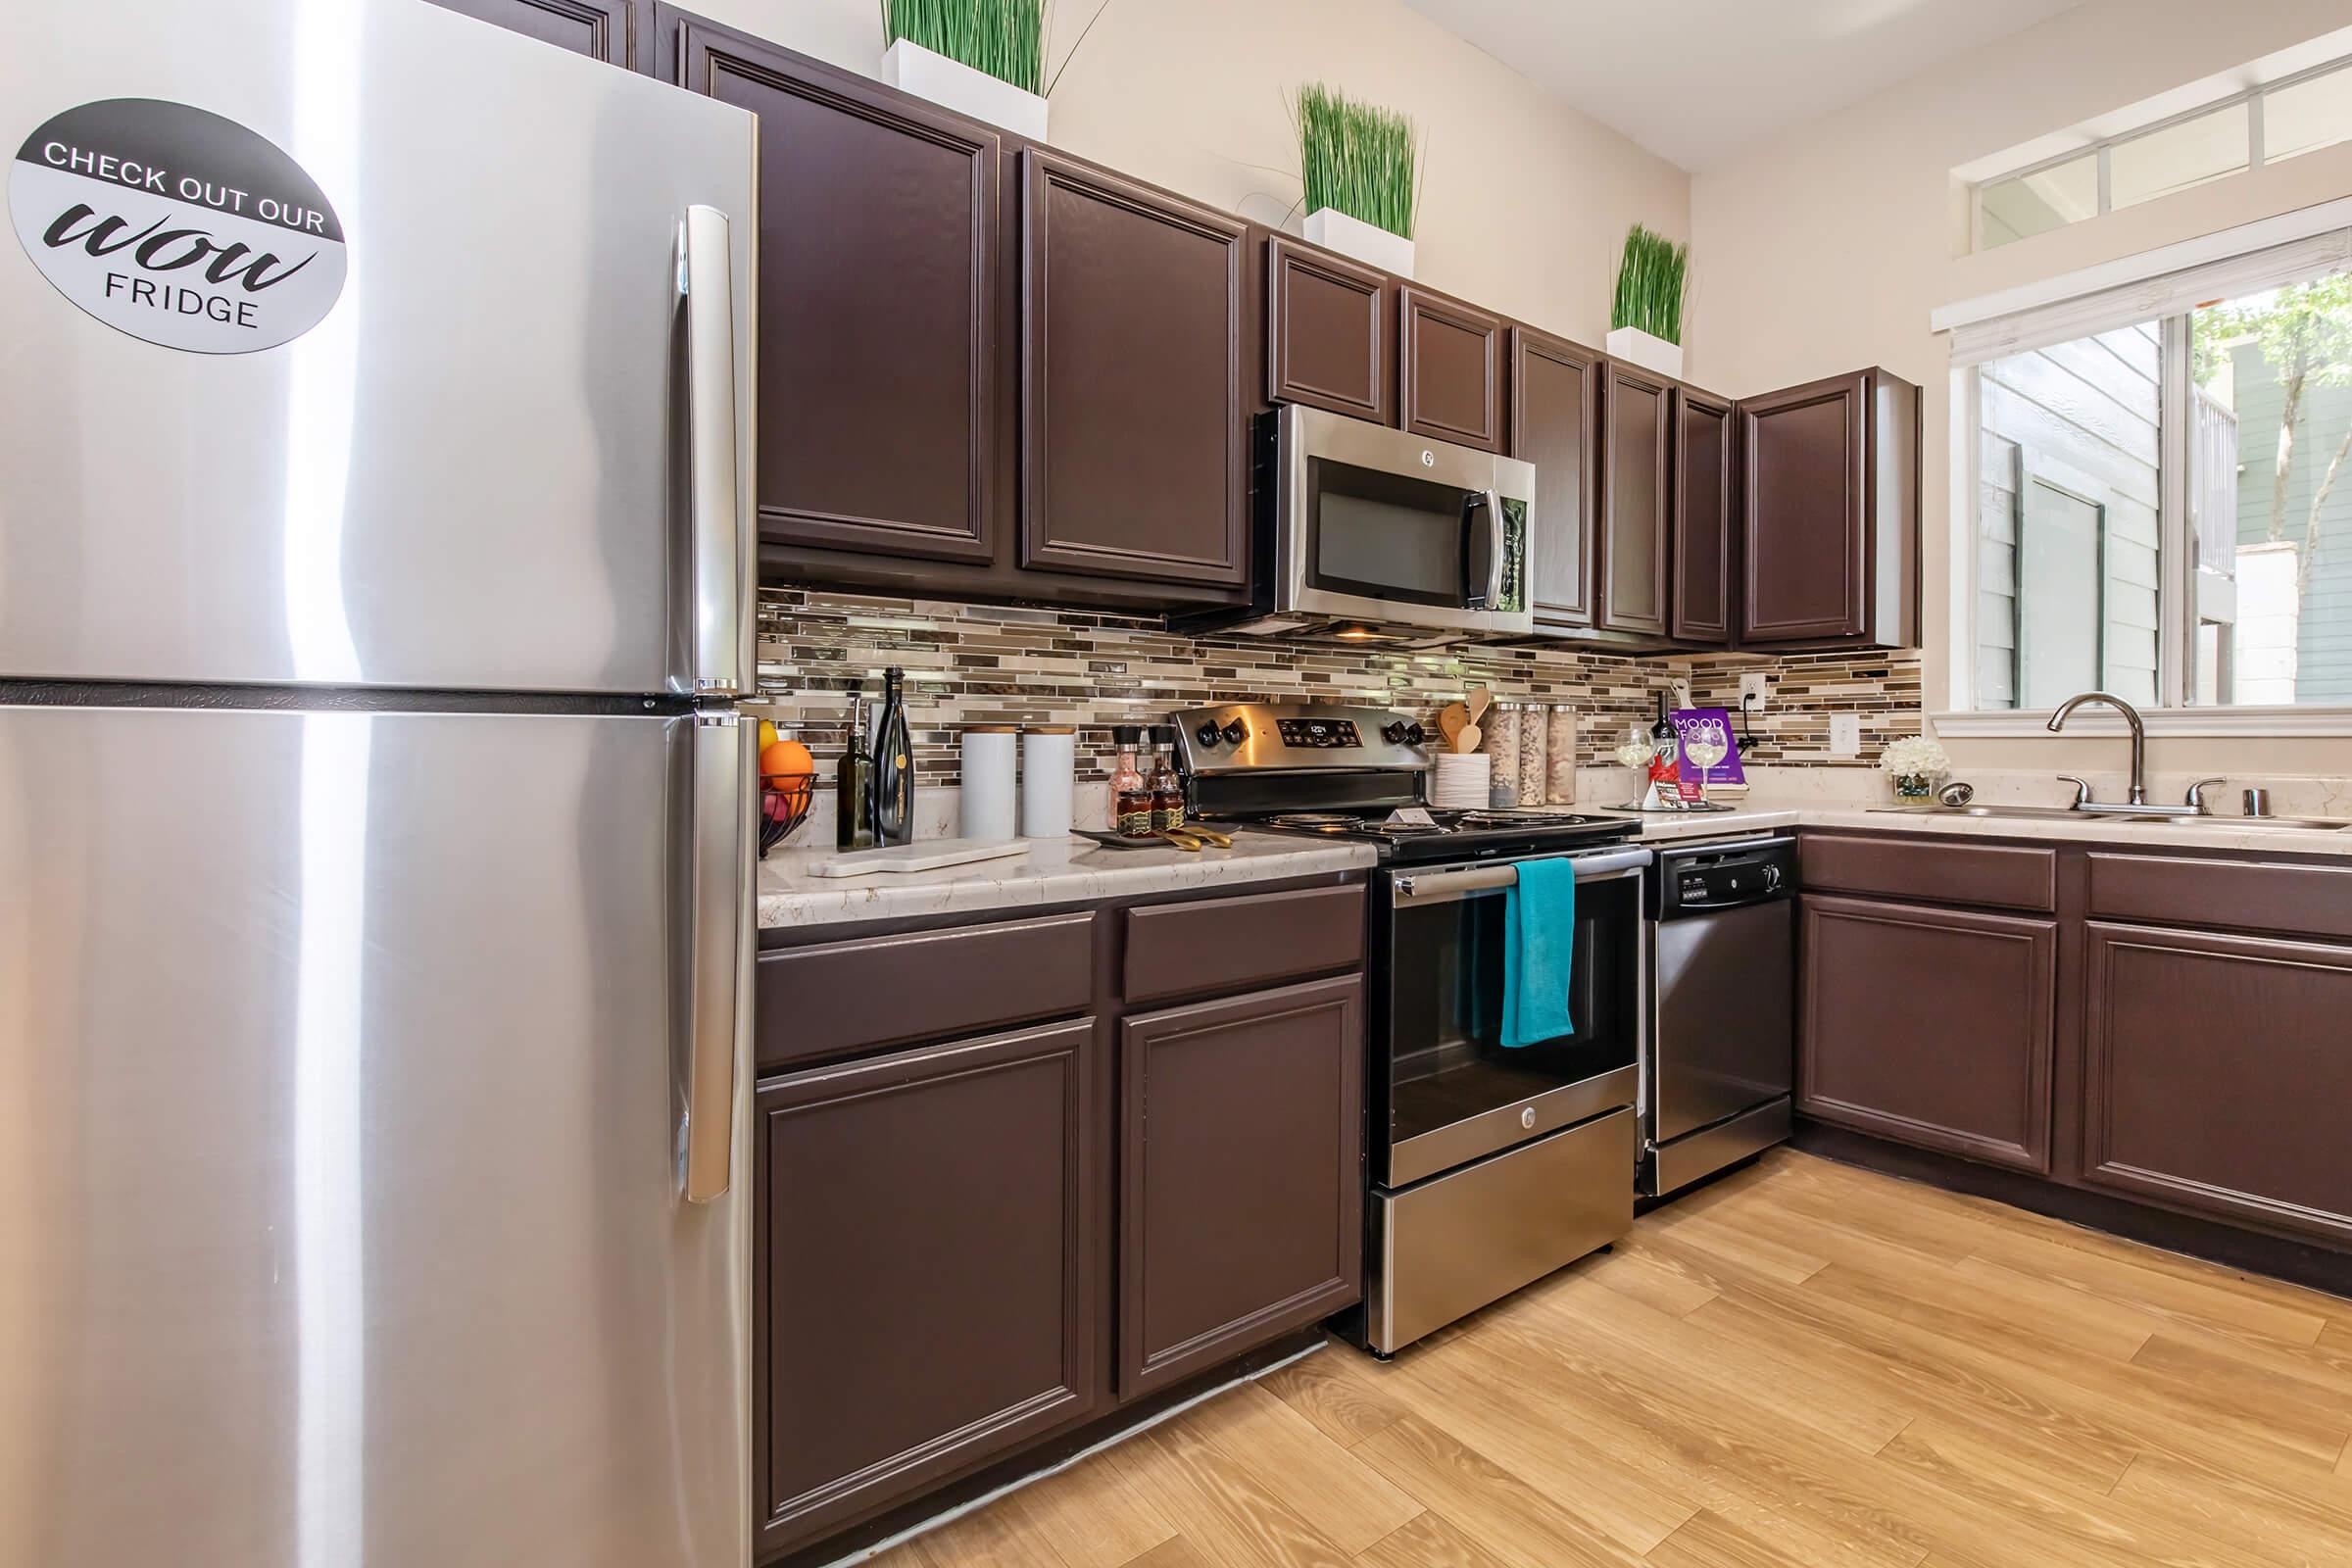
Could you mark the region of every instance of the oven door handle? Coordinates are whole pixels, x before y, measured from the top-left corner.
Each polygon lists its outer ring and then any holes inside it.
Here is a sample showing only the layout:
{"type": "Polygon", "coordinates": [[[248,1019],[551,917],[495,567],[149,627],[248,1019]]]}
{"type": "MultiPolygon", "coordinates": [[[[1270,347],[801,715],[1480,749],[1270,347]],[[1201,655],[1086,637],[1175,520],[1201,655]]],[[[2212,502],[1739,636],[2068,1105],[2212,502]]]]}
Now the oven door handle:
{"type": "MultiPolygon", "coordinates": [[[[1518,878],[1517,861],[1463,870],[1394,875],[1391,883],[1394,905],[1421,906],[1450,902],[1514,886],[1518,878]]],[[[1633,848],[1571,857],[1579,884],[1637,876],[1653,861],[1652,852],[1644,848],[1633,848]]]]}
{"type": "Polygon", "coordinates": [[[1462,501],[1461,589],[1463,609],[1475,611],[1489,609],[1493,602],[1500,561],[1498,545],[1499,519],[1493,492],[1478,491],[1467,494],[1462,501]],[[1486,527],[1479,526],[1479,514],[1483,511],[1489,514],[1486,527]]]}

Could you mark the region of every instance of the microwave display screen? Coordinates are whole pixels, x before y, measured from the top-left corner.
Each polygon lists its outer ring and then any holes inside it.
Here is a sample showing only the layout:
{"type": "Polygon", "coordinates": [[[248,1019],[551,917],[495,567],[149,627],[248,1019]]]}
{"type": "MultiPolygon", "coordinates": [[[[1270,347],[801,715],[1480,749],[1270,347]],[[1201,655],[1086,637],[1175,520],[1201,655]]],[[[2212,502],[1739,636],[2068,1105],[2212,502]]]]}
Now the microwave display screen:
{"type": "Polygon", "coordinates": [[[1280,737],[1286,747],[1300,749],[1360,749],[1362,742],[1356,724],[1350,720],[1337,720],[1286,718],[1276,721],[1280,737]]]}

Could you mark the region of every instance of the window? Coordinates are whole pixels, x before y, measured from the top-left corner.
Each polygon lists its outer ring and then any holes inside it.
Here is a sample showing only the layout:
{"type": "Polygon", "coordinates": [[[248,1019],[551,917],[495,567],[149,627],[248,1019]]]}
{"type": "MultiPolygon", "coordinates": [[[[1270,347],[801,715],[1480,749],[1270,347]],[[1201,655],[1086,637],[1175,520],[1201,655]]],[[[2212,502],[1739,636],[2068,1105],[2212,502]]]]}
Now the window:
{"type": "Polygon", "coordinates": [[[2338,59],[2280,78],[2258,88],[2091,142],[2036,164],[1977,183],[1975,250],[1989,249],[2352,139],[2352,61],[2338,59]]]}
{"type": "Polygon", "coordinates": [[[1954,365],[1965,366],[1974,481],[1973,579],[1959,601],[1974,608],[1968,690],[1976,710],[2049,710],[2076,692],[2102,687],[2143,707],[2352,706],[2352,230],[2339,232],[1963,329],[1954,337],[1954,365]]]}

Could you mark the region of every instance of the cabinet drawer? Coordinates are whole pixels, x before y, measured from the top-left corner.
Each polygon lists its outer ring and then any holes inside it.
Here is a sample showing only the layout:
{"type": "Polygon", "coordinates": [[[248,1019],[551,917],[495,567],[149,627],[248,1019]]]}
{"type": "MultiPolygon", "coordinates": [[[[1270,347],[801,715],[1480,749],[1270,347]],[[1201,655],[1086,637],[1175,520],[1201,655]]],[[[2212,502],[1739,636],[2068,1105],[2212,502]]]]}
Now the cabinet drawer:
{"type": "Polygon", "coordinates": [[[1080,913],[775,951],[759,957],[756,1007],[756,1053],[760,1069],[922,1040],[938,1040],[1086,1011],[1090,1002],[1094,914],[1080,913]]]}
{"type": "Polygon", "coordinates": [[[1972,844],[1931,843],[1860,834],[1809,833],[1800,838],[1800,885],[1809,891],[1834,891],[1942,903],[1974,905],[2047,912],[2055,909],[2056,852],[2052,849],[1972,844]]]}
{"type": "Polygon", "coordinates": [[[2194,858],[2165,858],[2095,853],[2089,856],[2089,913],[2094,917],[2282,932],[2352,940],[2352,867],[2262,864],[2194,858]]]}
{"type": "Polygon", "coordinates": [[[1127,914],[1123,993],[1129,1003],[1150,1003],[1262,986],[1290,978],[1361,965],[1365,938],[1364,888],[1355,884],[1133,908],[1127,914]]]}

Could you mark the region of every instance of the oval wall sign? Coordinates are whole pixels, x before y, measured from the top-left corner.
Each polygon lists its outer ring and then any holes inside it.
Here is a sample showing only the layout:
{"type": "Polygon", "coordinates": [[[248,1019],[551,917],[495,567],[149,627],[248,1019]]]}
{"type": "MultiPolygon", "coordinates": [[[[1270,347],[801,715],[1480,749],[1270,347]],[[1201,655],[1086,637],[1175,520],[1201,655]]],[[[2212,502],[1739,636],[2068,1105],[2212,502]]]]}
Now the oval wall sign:
{"type": "Polygon", "coordinates": [[[185,104],[124,97],[88,103],[59,113],[34,130],[20,147],[9,177],[9,208],[19,240],[43,275],[72,303],[117,330],[168,348],[206,354],[235,354],[270,348],[300,336],[325,317],[341,293],[347,271],[345,239],[333,208],[313,178],[274,143],[234,121],[185,104]]]}

